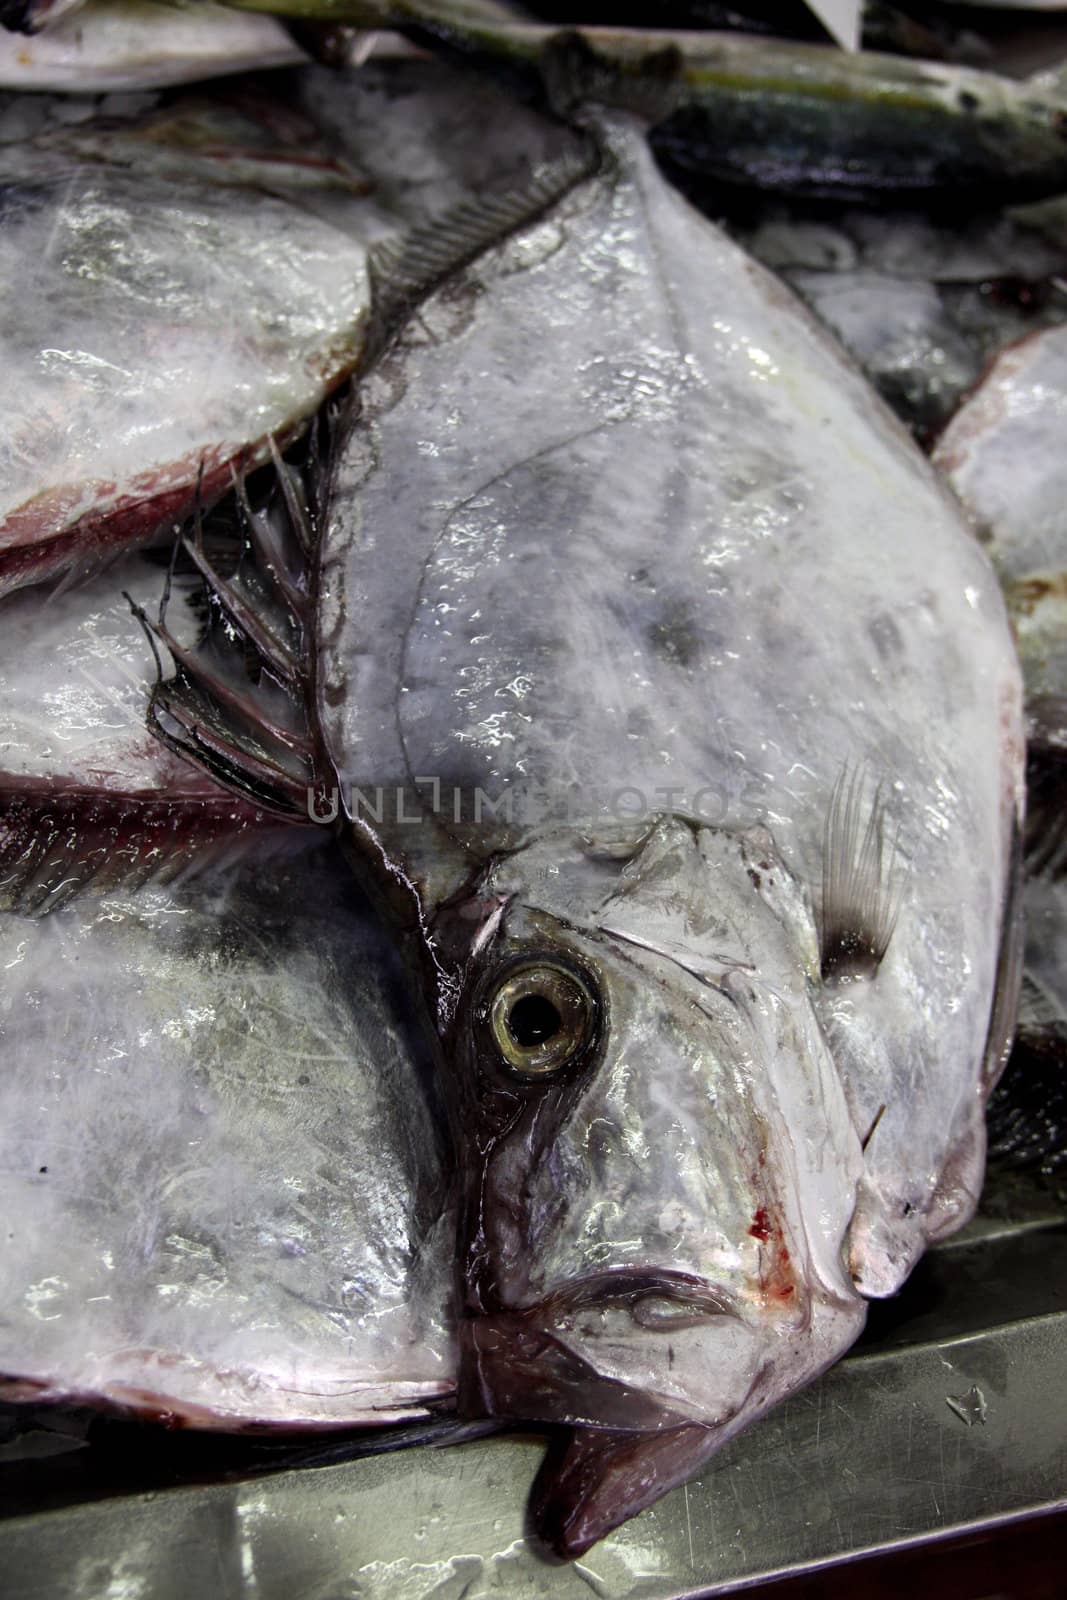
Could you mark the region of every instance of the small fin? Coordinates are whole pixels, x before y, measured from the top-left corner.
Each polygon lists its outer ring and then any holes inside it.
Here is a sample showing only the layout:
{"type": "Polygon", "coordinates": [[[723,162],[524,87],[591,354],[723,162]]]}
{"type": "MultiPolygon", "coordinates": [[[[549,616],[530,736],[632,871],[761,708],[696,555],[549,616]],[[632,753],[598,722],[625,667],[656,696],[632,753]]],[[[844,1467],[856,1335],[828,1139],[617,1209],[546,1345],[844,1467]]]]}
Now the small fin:
{"type": "Polygon", "coordinates": [[[825,825],[821,912],[819,920],[821,968],[824,980],[873,977],[886,953],[896,921],[897,905],[892,876],[893,847],[886,839],[887,815],[880,785],[868,803],[865,773],[859,768],[843,771],[834,789],[825,825]]]}
{"type": "Polygon", "coordinates": [[[538,1538],[563,1559],[575,1559],[616,1527],[662,1497],[668,1491],[690,1477],[719,1447],[720,1431],[690,1423],[675,1429],[646,1433],[575,1428],[551,1446],[532,1489],[529,1515],[538,1538]]]}
{"type": "Polygon", "coordinates": [[[496,194],[488,193],[462,202],[446,214],[428,221],[396,240],[386,239],[371,247],[369,257],[374,323],[373,352],[379,351],[420,302],[449,276],[519,229],[531,224],[561,200],[571,189],[596,171],[600,158],[591,140],[547,167],[532,173],[528,185],[496,194]]]}
{"type": "Polygon", "coordinates": [[[555,33],[541,50],[540,63],[545,92],[552,108],[561,118],[582,120],[583,109],[594,104],[628,112],[651,125],[664,119],[677,109],[681,96],[685,63],[681,49],[675,43],[664,43],[651,36],[646,49],[607,55],[582,33],[571,30],[555,33]]]}
{"type": "Polygon", "coordinates": [[[1025,943],[1022,842],[1020,829],[1017,822],[1014,827],[1002,918],[994,994],[983,1064],[983,1082],[988,1090],[997,1082],[1010,1056],[1018,1016],[1025,943]]]}
{"type": "Polygon", "coordinates": [[[0,910],[35,916],[53,911],[84,891],[99,893],[136,888],[148,882],[167,882],[182,873],[218,862],[264,838],[272,823],[262,810],[245,804],[220,789],[197,795],[119,792],[51,781],[0,777],[0,910]]]}

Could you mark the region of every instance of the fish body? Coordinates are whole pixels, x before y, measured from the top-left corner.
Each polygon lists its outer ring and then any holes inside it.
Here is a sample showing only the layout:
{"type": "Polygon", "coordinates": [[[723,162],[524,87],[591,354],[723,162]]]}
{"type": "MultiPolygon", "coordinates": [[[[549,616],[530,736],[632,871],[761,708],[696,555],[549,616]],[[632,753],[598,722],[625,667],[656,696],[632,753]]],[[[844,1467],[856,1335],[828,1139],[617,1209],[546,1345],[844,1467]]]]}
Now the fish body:
{"type": "MultiPolygon", "coordinates": [[[[949,204],[957,211],[985,209],[997,199],[1023,200],[1061,192],[1067,181],[1067,150],[1059,85],[1012,81],[995,73],[873,52],[847,53],[833,47],[727,33],[582,27],[580,33],[597,63],[588,88],[594,98],[625,105],[648,95],[648,79],[670,80],[673,92],[666,112],[662,94],[652,141],[658,153],[697,184],[738,186],[775,193],[949,204]]],[[[358,0],[241,0],[241,9],[398,28],[417,41],[472,60],[532,93],[544,92],[546,65],[561,37],[551,26],[512,20],[505,7],[454,0],[423,4],[403,0],[369,7],[358,0]]]]}
{"type": "MultiPolygon", "coordinates": [[[[447,1213],[442,1122],[419,1033],[407,1020],[394,960],[372,915],[323,850],[262,830],[251,807],[216,789],[147,735],[142,714],[153,677],[128,603],[158,592],[158,571],[139,557],[42,607],[37,595],[9,595],[0,605],[0,897],[31,856],[32,916],[0,913],[0,1178],[6,1237],[0,1272],[0,1397],[118,1405],[208,1428],[366,1426],[416,1416],[454,1390],[450,1271],[454,1227],[447,1213]],[[79,904],[62,905],[88,867],[97,894],[79,904]],[[209,846],[226,858],[205,869],[209,846]],[[201,874],[172,876],[195,862],[201,874]]],[[[172,609],[175,634],[193,644],[200,624],[181,593],[172,609]]]]}
{"type": "Polygon", "coordinates": [[[90,93],[159,87],[247,71],[302,64],[308,58],[280,23],[270,17],[244,17],[209,0],[179,7],[142,0],[89,0],[85,3],[63,8],[42,32],[34,32],[32,37],[0,30],[0,87],[19,90],[90,93]]]}
{"type": "Polygon", "coordinates": [[[795,205],[770,209],[754,221],[741,215],[729,228],[760,260],[781,274],[844,345],[889,404],[925,443],[938,434],[1000,351],[1030,332],[1062,323],[1067,312],[1060,276],[1065,257],[1062,245],[1040,230],[1037,213],[994,214],[943,224],[917,214],[846,208],[829,217],[795,205]]]}
{"type": "Polygon", "coordinates": [[[6,1066],[0,1097],[0,1180],[7,1238],[0,1275],[0,1398],[122,1406],[203,1428],[370,1426],[422,1415],[452,1395],[455,1365],[449,1319],[452,1228],[444,1208],[441,1140],[415,1043],[395,1003],[397,980],[374,920],[322,853],[206,874],[192,883],[118,891],[43,919],[0,916],[0,1035],[6,1066]]]}
{"type": "Polygon", "coordinates": [[[207,504],[230,485],[232,471],[266,458],[268,437],[294,431],[353,367],[362,351],[369,292],[366,245],[282,200],[250,191],[236,194],[203,181],[142,177],[116,168],[76,164],[53,151],[31,177],[21,172],[4,188],[0,239],[5,305],[2,358],[12,397],[0,427],[0,592],[48,578],[147,539],[185,517],[198,493],[207,504]]]}
{"type": "Polygon", "coordinates": [[[319,573],[315,709],[350,820],[352,849],[405,922],[437,1028],[462,1173],[460,1403],[469,1410],[576,1425],[572,1455],[550,1472],[538,1504],[542,1527],[570,1554],[678,1479],[774,1400],[814,1376],[857,1336],[866,1296],[893,1293],[924,1246],[970,1214],[981,1181],[983,1100],[1005,1043],[991,1022],[1023,759],[1018,671],[995,578],[948,496],[858,376],[785,291],[664,184],[634,126],[609,118],[605,171],[433,296],[363,386],[360,416],[334,470],[319,573]]]}

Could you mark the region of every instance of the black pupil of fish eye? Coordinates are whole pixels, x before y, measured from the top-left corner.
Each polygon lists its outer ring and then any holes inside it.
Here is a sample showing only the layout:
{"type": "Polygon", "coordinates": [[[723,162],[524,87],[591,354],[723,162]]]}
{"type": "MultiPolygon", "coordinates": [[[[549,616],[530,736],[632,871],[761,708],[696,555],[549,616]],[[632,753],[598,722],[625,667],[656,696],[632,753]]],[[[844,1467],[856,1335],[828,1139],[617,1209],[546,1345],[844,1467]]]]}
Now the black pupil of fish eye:
{"type": "Polygon", "coordinates": [[[531,1048],[552,1039],[562,1027],[562,1018],[558,1009],[550,999],[543,995],[531,994],[519,998],[509,1009],[507,1019],[508,1029],[517,1045],[523,1048],[531,1048]]]}

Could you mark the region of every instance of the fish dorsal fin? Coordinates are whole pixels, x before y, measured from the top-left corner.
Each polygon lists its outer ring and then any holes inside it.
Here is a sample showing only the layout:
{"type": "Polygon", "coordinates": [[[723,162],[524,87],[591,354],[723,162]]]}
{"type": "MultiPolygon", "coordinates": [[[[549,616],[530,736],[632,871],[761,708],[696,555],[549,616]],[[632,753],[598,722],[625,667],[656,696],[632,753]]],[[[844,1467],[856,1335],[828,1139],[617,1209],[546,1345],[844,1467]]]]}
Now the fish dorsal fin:
{"type": "Polygon", "coordinates": [[[532,173],[527,185],[465,199],[445,214],[426,221],[400,237],[381,241],[368,252],[372,289],[371,353],[379,351],[420,303],[447,278],[520,229],[538,220],[571,190],[598,170],[599,154],[593,142],[583,140],[556,161],[532,173]]]}
{"type": "Polygon", "coordinates": [[[314,569],[322,496],[329,469],[329,443],[335,419],[328,407],[312,426],[302,472],[283,459],[272,442],[271,495],[264,506],[252,507],[243,481],[235,477],[232,497],[215,512],[216,521],[227,513],[239,535],[241,557],[232,576],[221,571],[206,543],[199,510],[177,550],[199,574],[205,586],[209,626],[199,649],[185,648],[167,624],[170,584],[164,589],[157,620],[134,608],[156,654],[158,677],[148,709],[148,728],[165,746],[233,793],[279,820],[307,824],[312,800],[332,775],[313,714],[314,569]]]}

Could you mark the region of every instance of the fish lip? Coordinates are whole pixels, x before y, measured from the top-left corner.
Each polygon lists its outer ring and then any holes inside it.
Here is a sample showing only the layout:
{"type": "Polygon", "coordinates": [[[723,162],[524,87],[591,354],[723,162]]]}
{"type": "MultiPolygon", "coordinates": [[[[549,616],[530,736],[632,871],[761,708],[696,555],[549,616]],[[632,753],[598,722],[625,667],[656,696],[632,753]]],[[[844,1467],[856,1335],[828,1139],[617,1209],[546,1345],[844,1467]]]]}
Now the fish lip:
{"type": "Polygon", "coordinates": [[[716,1288],[696,1274],[668,1268],[640,1269],[618,1267],[581,1275],[564,1283],[529,1306],[504,1308],[509,1315],[542,1322],[576,1311],[629,1303],[634,1309],[642,1300],[670,1301],[696,1320],[725,1316],[741,1319],[741,1313],[733,1296],[727,1291],[716,1288]]]}
{"type": "Polygon", "coordinates": [[[568,1320],[584,1309],[629,1308],[636,1324],[656,1339],[669,1340],[672,1332],[711,1324],[724,1317],[744,1321],[730,1294],[715,1288],[696,1275],[671,1269],[614,1268],[574,1278],[532,1303],[469,1314],[459,1327],[460,1358],[457,1403],[459,1415],[511,1417],[530,1422],[656,1432],[701,1420],[682,1396],[645,1389],[625,1379],[602,1374],[568,1339],[568,1320]],[[640,1313],[643,1302],[668,1302],[667,1313],[643,1318],[640,1313]]]}

